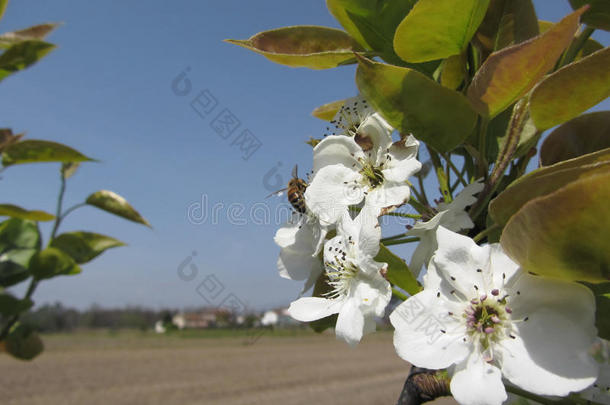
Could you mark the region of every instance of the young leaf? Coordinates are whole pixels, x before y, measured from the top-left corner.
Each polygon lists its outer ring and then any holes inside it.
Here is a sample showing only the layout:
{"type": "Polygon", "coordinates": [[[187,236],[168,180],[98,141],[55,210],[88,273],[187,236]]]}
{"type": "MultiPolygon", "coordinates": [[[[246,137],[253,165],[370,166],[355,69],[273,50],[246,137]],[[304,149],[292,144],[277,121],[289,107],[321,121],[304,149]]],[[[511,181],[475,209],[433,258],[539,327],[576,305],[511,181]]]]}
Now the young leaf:
{"type": "Polygon", "coordinates": [[[440,82],[443,86],[453,90],[457,89],[462,83],[464,81],[465,71],[465,62],[461,55],[455,55],[448,58],[442,62],[441,81],[440,82]]]}
{"type": "Polygon", "coordinates": [[[598,161],[590,162],[591,155],[585,156],[579,159],[575,159],[567,164],[559,164],[534,171],[527,176],[522,177],[510,185],[489,204],[489,213],[500,226],[507,223],[513,214],[520,210],[524,205],[535,198],[549,194],[574,181],[587,177],[606,172],[610,169],[610,149],[605,152],[605,158],[598,161]],[[579,160],[582,164],[578,165],[579,160]]]}
{"type": "Polygon", "coordinates": [[[574,281],[586,281],[594,283],[610,281],[610,250],[607,245],[610,235],[610,212],[607,205],[610,198],[610,173],[607,169],[604,173],[584,177],[572,182],[552,193],[529,201],[508,222],[502,234],[501,243],[505,251],[510,256],[525,269],[540,275],[561,278],[574,281]]]}
{"type": "Polygon", "coordinates": [[[33,306],[33,302],[29,298],[23,299],[19,299],[8,293],[0,292],[0,313],[2,316],[9,317],[20,313],[28,310],[33,306]]]}
{"type": "Polygon", "coordinates": [[[569,15],[542,34],[528,41],[492,53],[476,74],[468,90],[468,96],[477,110],[482,114],[494,117],[524,95],[553,67],[560,56],[570,43],[578,27],[579,17],[586,9],[582,8],[569,15]]]}
{"type": "Polygon", "coordinates": [[[536,86],[532,92],[530,103],[530,110],[532,118],[538,129],[546,129],[570,120],[610,96],[610,48],[604,48],[578,61],[563,67],[546,78],[536,86]]]}
{"type": "MultiPolygon", "coordinates": [[[[588,38],[583,46],[576,56],[575,61],[580,59],[599,50],[605,48],[599,42],[591,38],[588,38]]],[[[554,25],[552,22],[541,20],[538,21],[540,32],[545,32],[554,25]]]]}
{"type": "Polygon", "coordinates": [[[582,22],[594,28],[602,29],[608,31],[610,30],[610,3],[606,0],[568,0],[574,10],[588,4],[591,8],[582,16],[582,22]]]}
{"type": "Polygon", "coordinates": [[[99,234],[90,232],[78,231],[80,232],[71,232],[62,234],[58,236],[51,241],[50,246],[61,250],[71,256],[77,264],[87,263],[108,249],[125,245],[124,243],[114,238],[99,234]]]}
{"type": "Polygon", "coordinates": [[[0,48],[5,49],[17,43],[29,40],[42,40],[52,31],[60,25],[56,23],[44,23],[20,30],[12,32],[8,32],[0,35],[0,48]]]}
{"type": "Polygon", "coordinates": [[[326,0],[327,7],[331,13],[349,34],[366,49],[378,52],[384,60],[397,65],[401,60],[394,51],[393,40],[398,25],[409,12],[418,0],[383,0],[379,1],[361,0],[326,0]]]}
{"type": "Polygon", "coordinates": [[[10,204],[0,204],[0,216],[6,216],[23,219],[37,221],[48,221],[52,220],[56,217],[49,213],[43,211],[37,210],[28,211],[18,206],[10,204]]]}
{"type": "Polygon", "coordinates": [[[0,223],[0,254],[13,249],[40,249],[41,239],[37,224],[32,221],[15,218],[11,218],[0,223]]]}
{"type": "Polygon", "coordinates": [[[402,133],[412,133],[418,139],[430,145],[440,152],[449,151],[461,143],[472,131],[476,123],[477,116],[466,98],[460,93],[446,88],[423,75],[415,70],[379,63],[360,57],[356,77],[356,81],[360,91],[373,106],[388,122],[402,133]]]}
{"type": "Polygon", "coordinates": [[[73,275],[81,272],[80,268],[70,256],[57,248],[49,247],[33,255],[29,264],[29,269],[32,274],[37,280],[46,279],[61,275],[73,275]]]}
{"type": "Polygon", "coordinates": [[[6,339],[5,348],[8,353],[17,358],[23,360],[31,360],[40,354],[45,349],[42,341],[36,332],[30,326],[19,324],[12,329],[6,339]]]}
{"type": "Polygon", "coordinates": [[[422,288],[417,281],[413,274],[409,269],[404,260],[397,256],[381,243],[378,255],[373,259],[378,262],[383,262],[388,264],[387,278],[389,282],[405,291],[411,295],[417,294],[422,288]]]}
{"type": "Polygon", "coordinates": [[[540,161],[543,166],[546,166],[608,148],[610,148],[610,111],[600,111],[579,116],[563,124],[548,135],[542,144],[540,150],[540,161]]]}
{"type": "Polygon", "coordinates": [[[40,140],[27,140],[11,145],[2,152],[2,165],[7,166],[18,164],[44,162],[72,162],[91,161],[93,160],[72,148],[62,144],[50,141],[40,140]]]}
{"type": "Polygon", "coordinates": [[[91,205],[113,214],[124,218],[150,227],[149,222],[145,219],[121,196],[111,191],[105,190],[100,190],[90,195],[86,200],[86,204],[91,205]]]}
{"type": "Polygon", "coordinates": [[[55,48],[55,45],[37,40],[26,40],[13,45],[0,55],[0,81],[4,79],[11,74],[24,69],[35,63],[46,55],[55,48]]]}
{"type": "Polygon", "coordinates": [[[490,0],[419,0],[400,24],[397,29],[393,40],[394,48],[399,57],[408,62],[415,63],[425,62],[445,58],[462,53],[470,41],[484,17],[490,0]]]}
{"type": "Polygon", "coordinates": [[[9,287],[17,284],[29,278],[31,275],[27,267],[31,258],[37,251],[36,249],[12,249],[0,255],[0,286],[5,287],[9,287]]]}
{"type": "Polygon", "coordinates": [[[483,52],[483,61],[490,52],[501,49],[506,46],[517,44],[537,36],[540,32],[534,7],[531,0],[491,0],[490,4],[487,9],[487,12],[475,35],[474,39],[483,52]]]}
{"type": "Polygon", "coordinates": [[[339,110],[343,105],[347,99],[342,99],[344,100],[339,100],[328,103],[318,107],[313,110],[311,114],[315,117],[325,121],[331,121],[339,110]]]}
{"type": "Polygon", "coordinates": [[[355,62],[353,52],[362,49],[348,34],[343,31],[332,28],[315,26],[291,26],[258,33],[246,40],[238,40],[228,39],[226,42],[241,46],[264,56],[273,62],[294,67],[307,67],[313,69],[327,69],[355,62]]]}

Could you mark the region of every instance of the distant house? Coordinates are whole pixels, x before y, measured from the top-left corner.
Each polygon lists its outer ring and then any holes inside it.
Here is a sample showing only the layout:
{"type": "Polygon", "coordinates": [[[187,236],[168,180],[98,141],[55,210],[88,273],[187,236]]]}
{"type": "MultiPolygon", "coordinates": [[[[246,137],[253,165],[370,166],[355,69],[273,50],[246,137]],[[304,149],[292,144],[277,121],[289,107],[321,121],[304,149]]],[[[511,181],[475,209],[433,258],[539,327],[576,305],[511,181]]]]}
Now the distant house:
{"type": "Polygon", "coordinates": [[[226,326],[227,323],[230,322],[231,316],[230,312],[220,309],[203,309],[197,311],[177,313],[172,319],[172,323],[179,329],[201,329],[222,326],[226,326]]]}
{"type": "Polygon", "coordinates": [[[279,318],[278,314],[274,311],[266,311],[260,321],[260,323],[264,326],[273,326],[277,325],[279,318]]]}
{"type": "Polygon", "coordinates": [[[156,322],[154,327],[155,333],[162,334],[166,332],[166,329],[164,325],[163,326],[163,321],[160,320],[156,322]]]}

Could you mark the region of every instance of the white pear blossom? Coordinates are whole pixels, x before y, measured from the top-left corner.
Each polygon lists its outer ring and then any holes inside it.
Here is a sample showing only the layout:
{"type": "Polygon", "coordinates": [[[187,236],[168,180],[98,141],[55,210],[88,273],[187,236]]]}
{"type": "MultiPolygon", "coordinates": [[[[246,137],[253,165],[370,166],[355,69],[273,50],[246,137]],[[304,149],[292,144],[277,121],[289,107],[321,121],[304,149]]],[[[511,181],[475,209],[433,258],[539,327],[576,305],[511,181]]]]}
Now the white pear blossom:
{"type": "Polygon", "coordinates": [[[375,215],[379,215],[385,209],[389,209],[404,204],[410,198],[410,188],[406,180],[421,168],[421,163],[416,160],[419,142],[410,135],[404,139],[393,143],[390,130],[382,125],[378,120],[371,116],[364,121],[357,130],[360,136],[338,135],[330,136],[321,141],[314,149],[314,173],[312,181],[305,193],[305,200],[311,210],[323,223],[332,224],[339,220],[348,206],[359,204],[364,200],[366,206],[373,208],[375,215]]]}
{"type": "Polygon", "coordinates": [[[434,252],[437,248],[436,237],[436,230],[440,226],[455,232],[465,229],[470,229],[474,227],[474,224],[465,210],[466,207],[477,201],[474,195],[478,194],[484,187],[482,180],[477,180],[464,188],[454,199],[451,203],[446,203],[442,202],[437,205],[438,213],[430,219],[426,221],[418,222],[405,234],[409,236],[419,237],[420,240],[412,256],[409,266],[410,270],[417,276],[423,266],[427,263],[434,252]]]}
{"type": "Polygon", "coordinates": [[[437,231],[438,248],[431,260],[424,280],[424,290],[404,302],[391,314],[390,319],[395,328],[394,345],[400,357],[416,366],[434,369],[448,368],[452,376],[450,388],[455,399],[461,404],[500,405],[507,397],[502,378],[523,389],[535,394],[565,396],[572,392],[583,390],[594,382],[598,375],[598,366],[588,352],[597,334],[594,326],[595,300],[590,290],[580,284],[531,275],[524,271],[505,254],[499,244],[478,246],[469,238],[441,227],[437,231]]]}
{"type": "Polygon", "coordinates": [[[346,211],[337,227],[337,236],[327,241],[324,246],[324,260],[325,274],[332,289],[322,297],[307,297],[301,298],[291,304],[288,311],[291,316],[300,321],[309,322],[339,313],[335,329],[337,337],[344,340],[352,346],[357,344],[364,334],[375,331],[375,316],[382,316],[392,294],[389,282],[383,277],[382,272],[387,269],[387,264],[377,262],[373,259],[378,252],[381,233],[376,216],[365,209],[353,220],[346,211]]]}
{"type": "Polygon", "coordinates": [[[581,397],[593,402],[601,404],[610,404],[610,342],[603,339],[598,339],[593,348],[593,355],[600,365],[600,371],[598,379],[596,381],[591,387],[580,393],[581,397]]]}
{"type": "Polygon", "coordinates": [[[291,218],[276,233],[274,241],[281,249],[277,264],[280,276],[289,279],[299,281],[305,280],[305,284],[303,292],[312,287],[318,277],[322,272],[323,268],[321,260],[318,256],[322,247],[328,231],[328,227],[322,226],[316,218],[309,214],[305,213],[293,212],[291,218]]]}

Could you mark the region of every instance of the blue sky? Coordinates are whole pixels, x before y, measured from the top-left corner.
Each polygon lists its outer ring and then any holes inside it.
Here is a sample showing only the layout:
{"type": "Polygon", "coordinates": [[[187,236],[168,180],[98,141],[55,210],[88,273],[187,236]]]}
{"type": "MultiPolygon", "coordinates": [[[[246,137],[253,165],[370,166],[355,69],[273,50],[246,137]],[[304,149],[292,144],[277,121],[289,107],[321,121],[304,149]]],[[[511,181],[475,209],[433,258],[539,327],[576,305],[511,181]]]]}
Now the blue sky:
{"type": "MultiPolygon", "coordinates": [[[[154,226],[152,230],[89,208],[78,210],[63,223],[61,230],[88,230],[114,236],[128,243],[129,247],[112,250],[87,265],[80,276],[58,278],[41,284],[34,297],[37,304],[58,301],[81,309],[96,303],[105,306],[142,305],[160,307],[215,305],[225,298],[235,297],[247,307],[262,308],[285,304],[297,295],[301,284],[279,279],[275,266],[278,250],[271,239],[279,223],[261,218],[265,201],[273,214],[281,199],[266,200],[277,172],[285,183],[295,162],[303,172],[311,168],[311,148],[303,141],[324,131],[324,123],[308,115],[319,104],[355,95],[354,67],[315,71],[278,66],[244,49],[221,42],[227,38],[243,39],[266,29],[299,24],[338,26],[321,1],[189,1],[172,2],[157,0],[88,2],[73,0],[11,1],[0,25],[0,31],[14,30],[50,20],[65,23],[48,39],[60,47],[37,65],[0,83],[1,126],[27,132],[27,138],[57,140],[101,161],[83,165],[68,184],[66,207],[78,202],[97,189],[110,189],[126,197],[154,226]],[[241,124],[227,140],[219,136],[211,126],[215,117],[227,108],[241,124]],[[246,161],[234,139],[247,128],[263,145],[246,161]],[[205,300],[196,290],[211,275],[225,288],[217,297],[205,300]],[[217,106],[207,115],[199,116],[189,103],[205,90],[204,97],[213,98],[217,106]],[[189,94],[181,97],[172,91],[172,81],[185,70],[192,86],[189,94]],[[198,273],[188,282],[178,276],[178,266],[193,263],[198,273]],[[247,215],[254,210],[256,218],[247,215]]],[[[58,186],[57,164],[13,166],[2,174],[4,201],[53,212],[58,186]]],[[[567,0],[537,0],[538,18],[556,21],[570,11],[567,0]]],[[[597,33],[593,36],[607,45],[608,33],[597,33]]],[[[49,226],[41,227],[48,236],[49,226]]]]}

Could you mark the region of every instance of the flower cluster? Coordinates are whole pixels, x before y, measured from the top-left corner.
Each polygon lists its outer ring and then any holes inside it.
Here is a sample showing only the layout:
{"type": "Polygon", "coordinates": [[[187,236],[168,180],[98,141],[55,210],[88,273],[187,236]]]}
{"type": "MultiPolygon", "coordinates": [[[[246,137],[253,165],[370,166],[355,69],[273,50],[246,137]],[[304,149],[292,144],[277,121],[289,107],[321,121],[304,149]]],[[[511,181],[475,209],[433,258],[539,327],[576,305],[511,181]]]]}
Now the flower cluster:
{"type": "MultiPolygon", "coordinates": [[[[395,329],[394,344],[398,355],[415,366],[433,369],[448,369],[451,392],[460,404],[501,404],[508,398],[505,383],[539,395],[565,396],[592,386],[598,377],[599,366],[588,352],[596,340],[594,297],[589,289],[580,284],[530,274],[507,256],[499,244],[477,245],[474,240],[457,232],[472,229],[475,225],[466,209],[478,200],[475,196],[483,190],[483,181],[473,179],[450,201],[426,206],[423,215],[411,215],[419,219],[401,236],[419,242],[410,261],[411,277],[422,279],[423,289],[406,300],[391,313],[390,320],[395,329]]],[[[379,217],[392,214],[411,199],[411,178],[423,167],[418,159],[419,141],[409,134],[394,140],[392,127],[360,97],[346,101],[331,122],[335,129],[313,148],[313,174],[301,196],[305,212],[295,211],[290,221],[276,232],[275,241],[281,248],[277,266],[282,277],[305,282],[302,294],[315,285],[313,296],[299,298],[290,305],[289,314],[299,321],[310,322],[336,315],[335,335],[354,347],[367,333],[375,331],[376,319],[383,316],[392,296],[388,264],[376,260],[382,243],[379,217]]]]}

